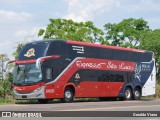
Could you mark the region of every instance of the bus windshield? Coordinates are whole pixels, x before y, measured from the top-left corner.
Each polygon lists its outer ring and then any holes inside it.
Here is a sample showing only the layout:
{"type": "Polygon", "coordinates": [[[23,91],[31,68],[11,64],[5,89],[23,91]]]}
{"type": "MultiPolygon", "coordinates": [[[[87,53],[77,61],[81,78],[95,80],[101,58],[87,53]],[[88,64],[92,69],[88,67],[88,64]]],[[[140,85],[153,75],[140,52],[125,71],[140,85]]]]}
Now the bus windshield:
{"type": "Polygon", "coordinates": [[[42,73],[40,69],[36,69],[35,64],[24,64],[22,65],[16,65],[14,68],[14,72],[13,77],[14,75],[13,82],[16,86],[17,85],[24,86],[37,84],[38,82],[42,80],[42,73]]]}

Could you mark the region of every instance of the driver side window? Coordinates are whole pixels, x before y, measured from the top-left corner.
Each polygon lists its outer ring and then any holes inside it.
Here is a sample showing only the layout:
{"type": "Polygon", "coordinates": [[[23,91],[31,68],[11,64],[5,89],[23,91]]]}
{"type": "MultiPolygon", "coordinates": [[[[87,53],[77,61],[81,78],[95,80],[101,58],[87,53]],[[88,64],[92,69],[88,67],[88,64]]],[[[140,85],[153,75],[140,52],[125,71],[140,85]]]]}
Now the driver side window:
{"type": "Polygon", "coordinates": [[[52,79],[52,68],[46,68],[46,79],[48,80],[52,79]]]}

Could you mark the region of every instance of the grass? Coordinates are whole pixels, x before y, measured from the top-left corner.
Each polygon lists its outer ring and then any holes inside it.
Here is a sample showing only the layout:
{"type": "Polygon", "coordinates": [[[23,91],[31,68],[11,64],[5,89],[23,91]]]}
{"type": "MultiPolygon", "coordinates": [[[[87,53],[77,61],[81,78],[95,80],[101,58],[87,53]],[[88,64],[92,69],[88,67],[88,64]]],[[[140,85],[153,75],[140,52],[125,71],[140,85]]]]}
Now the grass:
{"type": "Polygon", "coordinates": [[[5,100],[1,98],[0,99],[0,104],[15,104],[15,101],[17,100],[13,99],[13,96],[11,95],[7,95],[5,100]]]}

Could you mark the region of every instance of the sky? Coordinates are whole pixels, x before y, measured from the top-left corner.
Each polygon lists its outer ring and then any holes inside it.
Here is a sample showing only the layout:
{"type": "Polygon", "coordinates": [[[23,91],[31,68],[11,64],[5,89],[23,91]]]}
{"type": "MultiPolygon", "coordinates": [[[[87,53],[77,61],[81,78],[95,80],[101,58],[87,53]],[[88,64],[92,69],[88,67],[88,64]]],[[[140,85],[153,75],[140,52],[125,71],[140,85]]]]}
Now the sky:
{"type": "Polygon", "coordinates": [[[103,29],[103,25],[109,23],[117,23],[122,21],[123,19],[132,18],[138,19],[141,18],[148,22],[149,27],[154,30],[155,29],[160,29],[160,0],[0,0],[0,54],[7,54],[10,59],[14,59],[12,54],[16,49],[18,43],[27,42],[34,40],[42,40],[43,38],[37,36],[38,30],[42,28],[46,28],[50,18],[60,18],[71,19],[78,22],[93,21],[96,27],[103,29]]]}

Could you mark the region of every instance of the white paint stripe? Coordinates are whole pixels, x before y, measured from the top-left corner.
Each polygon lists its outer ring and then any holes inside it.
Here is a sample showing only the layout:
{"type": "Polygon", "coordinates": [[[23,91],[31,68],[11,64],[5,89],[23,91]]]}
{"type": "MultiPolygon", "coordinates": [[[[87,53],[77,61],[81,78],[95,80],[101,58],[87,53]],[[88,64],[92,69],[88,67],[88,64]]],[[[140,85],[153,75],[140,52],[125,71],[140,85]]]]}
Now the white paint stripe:
{"type": "Polygon", "coordinates": [[[83,46],[71,46],[74,48],[83,48],[83,46]]]}

